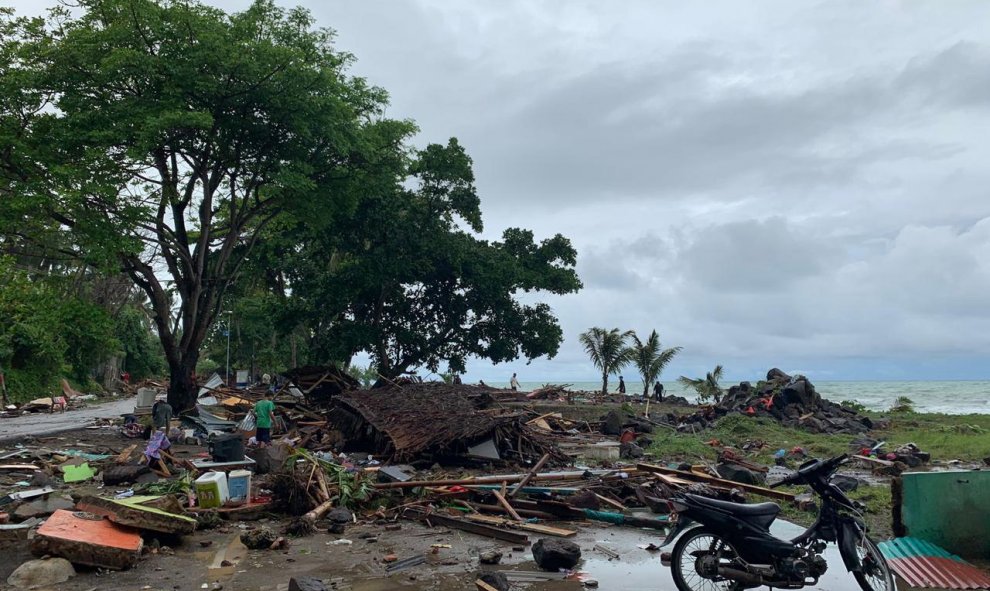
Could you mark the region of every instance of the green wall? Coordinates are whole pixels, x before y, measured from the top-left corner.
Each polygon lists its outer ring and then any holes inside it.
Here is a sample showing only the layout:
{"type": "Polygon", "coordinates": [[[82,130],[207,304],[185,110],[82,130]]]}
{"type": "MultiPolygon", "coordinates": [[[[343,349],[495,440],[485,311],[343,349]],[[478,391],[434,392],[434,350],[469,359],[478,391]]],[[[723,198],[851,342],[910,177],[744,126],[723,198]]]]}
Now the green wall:
{"type": "Polygon", "coordinates": [[[948,472],[908,473],[902,475],[903,487],[902,519],[908,535],[929,541],[963,557],[970,558],[987,558],[990,554],[990,471],[954,471],[948,472]]]}

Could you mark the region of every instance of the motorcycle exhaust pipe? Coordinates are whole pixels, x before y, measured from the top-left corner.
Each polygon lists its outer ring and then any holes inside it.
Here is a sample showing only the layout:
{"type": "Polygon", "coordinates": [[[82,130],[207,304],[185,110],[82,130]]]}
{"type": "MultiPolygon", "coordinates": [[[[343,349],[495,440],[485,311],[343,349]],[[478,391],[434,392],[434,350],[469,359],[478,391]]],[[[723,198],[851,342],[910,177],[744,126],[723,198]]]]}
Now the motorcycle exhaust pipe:
{"type": "Polygon", "coordinates": [[[718,567],[717,574],[720,576],[747,584],[758,586],[764,585],[764,578],[760,575],[737,569],[725,567],[718,567]]]}

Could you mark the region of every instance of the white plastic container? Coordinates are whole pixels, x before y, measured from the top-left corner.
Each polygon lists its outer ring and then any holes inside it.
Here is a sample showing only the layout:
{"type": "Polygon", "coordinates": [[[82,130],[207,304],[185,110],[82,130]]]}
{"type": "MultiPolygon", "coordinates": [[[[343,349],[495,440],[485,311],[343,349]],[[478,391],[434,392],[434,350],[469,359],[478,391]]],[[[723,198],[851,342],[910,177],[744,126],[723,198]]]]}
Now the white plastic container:
{"type": "Polygon", "coordinates": [[[232,505],[242,505],[250,502],[251,486],[251,482],[253,474],[251,471],[241,469],[231,471],[228,476],[229,503],[232,505]]]}
{"type": "Polygon", "coordinates": [[[229,499],[229,493],[226,474],[222,472],[211,472],[203,473],[195,482],[195,487],[198,505],[205,508],[218,508],[223,506],[229,499]]]}

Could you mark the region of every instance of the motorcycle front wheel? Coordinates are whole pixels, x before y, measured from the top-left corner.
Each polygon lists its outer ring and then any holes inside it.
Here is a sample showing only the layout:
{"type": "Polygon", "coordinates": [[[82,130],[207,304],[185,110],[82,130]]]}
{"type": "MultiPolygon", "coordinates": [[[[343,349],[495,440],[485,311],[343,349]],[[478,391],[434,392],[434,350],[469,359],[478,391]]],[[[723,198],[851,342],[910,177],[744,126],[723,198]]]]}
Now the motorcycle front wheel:
{"type": "Polygon", "coordinates": [[[867,535],[863,534],[859,538],[856,545],[856,550],[862,567],[860,571],[853,574],[863,591],[896,591],[895,583],[887,562],[876,545],[867,535]]]}
{"type": "Polygon", "coordinates": [[[747,588],[738,582],[719,577],[711,572],[714,564],[727,565],[737,557],[735,549],[722,537],[704,528],[696,528],[684,532],[673,548],[671,556],[671,574],[678,591],[737,591],[747,588]]]}

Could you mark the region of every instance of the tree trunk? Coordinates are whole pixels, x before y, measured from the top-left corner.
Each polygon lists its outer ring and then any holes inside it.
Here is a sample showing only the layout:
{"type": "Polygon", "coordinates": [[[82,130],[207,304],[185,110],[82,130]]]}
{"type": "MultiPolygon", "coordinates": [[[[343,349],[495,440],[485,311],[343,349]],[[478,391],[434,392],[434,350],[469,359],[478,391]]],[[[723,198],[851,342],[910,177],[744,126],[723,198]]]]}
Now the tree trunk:
{"type": "Polygon", "coordinates": [[[649,397],[650,380],[646,379],[645,375],[644,378],[644,386],[643,395],[644,399],[648,399],[649,397]]]}
{"type": "Polygon", "coordinates": [[[298,368],[297,359],[297,347],[296,336],[295,332],[290,334],[290,369],[298,368]]]}
{"type": "Polygon", "coordinates": [[[195,378],[195,368],[198,361],[199,353],[198,348],[196,350],[184,351],[178,364],[170,366],[170,383],[167,398],[169,405],[173,407],[175,414],[194,408],[198,393],[198,389],[195,378]]]}
{"type": "Polygon", "coordinates": [[[602,379],[602,389],[601,393],[603,397],[607,395],[608,375],[608,374],[603,372],[602,379]]]}

